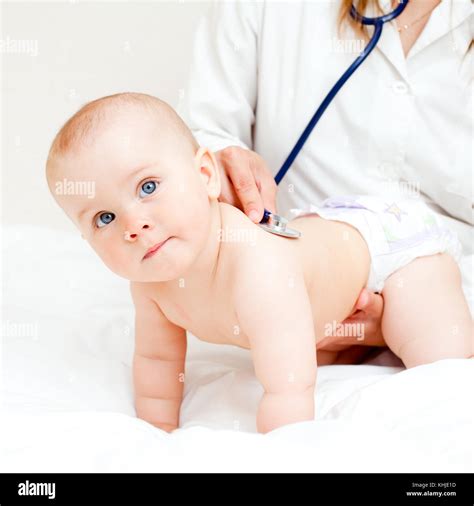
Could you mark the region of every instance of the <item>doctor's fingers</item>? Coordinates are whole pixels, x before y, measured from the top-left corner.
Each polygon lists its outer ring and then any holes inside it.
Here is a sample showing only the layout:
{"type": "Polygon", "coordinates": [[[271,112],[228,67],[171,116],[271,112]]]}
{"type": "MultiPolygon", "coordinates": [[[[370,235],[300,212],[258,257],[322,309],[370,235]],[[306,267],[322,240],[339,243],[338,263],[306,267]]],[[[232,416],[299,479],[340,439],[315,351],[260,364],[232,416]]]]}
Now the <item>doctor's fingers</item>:
{"type": "Polygon", "coordinates": [[[259,222],[263,215],[263,211],[264,207],[275,213],[276,185],[270,172],[263,159],[255,152],[235,146],[219,151],[220,161],[228,177],[232,192],[236,197],[238,201],[237,206],[243,209],[246,214],[255,222],[259,222]]]}
{"type": "Polygon", "coordinates": [[[342,322],[343,327],[348,332],[343,332],[344,336],[337,340],[339,344],[358,344],[374,346],[387,346],[383,337],[381,325],[382,320],[384,303],[382,295],[376,294],[364,289],[361,293],[355,307],[355,312],[342,322]]]}
{"type": "Polygon", "coordinates": [[[263,215],[263,204],[257,183],[254,171],[251,169],[257,165],[251,164],[252,152],[248,150],[235,146],[231,146],[219,152],[219,159],[226,174],[228,179],[231,199],[235,197],[237,201],[234,205],[240,208],[249,216],[252,221],[256,222],[260,221],[263,215]]]}
{"type": "Polygon", "coordinates": [[[240,208],[238,199],[231,182],[229,177],[221,162],[219,160],[219,169],[220,175],[221,191],[218,200],[236,207],[240,208]]]}
{"type": "Polygon", "coordinates": [[[365,288],[364,288],[359,295],[355,305],[355,310],[360,310],[373,317],[381,320],[383,312],[384,306],[384,302],[383,295],[378,293],[372,292],[365,288]]]}
{"type": "Polygon", "coordinates": [[[276,213],[276,196],[278,187],[273,176],[264,160],[258,154],[259,162],[255,169],[256,180],[259,191],[262,198],[264,207],[273,213],[276,213]]]}

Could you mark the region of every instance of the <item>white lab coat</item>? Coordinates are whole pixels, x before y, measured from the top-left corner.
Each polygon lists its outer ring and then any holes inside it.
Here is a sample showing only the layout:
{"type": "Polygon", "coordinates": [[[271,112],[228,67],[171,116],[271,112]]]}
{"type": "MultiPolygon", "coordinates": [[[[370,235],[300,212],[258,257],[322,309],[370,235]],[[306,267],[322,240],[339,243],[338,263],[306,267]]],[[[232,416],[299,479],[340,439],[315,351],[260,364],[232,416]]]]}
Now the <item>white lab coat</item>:
{"type": "MultiPolygon", "coordinates": [[[[277,211],[285,216],[292,207],[305,207],[329,196],[349,194],[380,194],[398,188],[410,195],[418,191],[431,208],[444,215],[451,228],[459,233],[465,252],[472,253],[473,195],[473,49],[468,50],[472,38],[473,18],[471,0],[444,0],[432,13],[427,24],[405,59],[394,21],[386,24],[377,47],[341,90],[318,124],[279,187],[277,211]]],[[[226,1],[214,3],[197,30],[189,81],[177,108],[200,144],[218,150],[232,144],[255,150],[264,158],[275,175],[324,96],[358,54],[357,37],[348,29],[339,41],[336,28],[337,1],[245,2],[226,1]]]]}

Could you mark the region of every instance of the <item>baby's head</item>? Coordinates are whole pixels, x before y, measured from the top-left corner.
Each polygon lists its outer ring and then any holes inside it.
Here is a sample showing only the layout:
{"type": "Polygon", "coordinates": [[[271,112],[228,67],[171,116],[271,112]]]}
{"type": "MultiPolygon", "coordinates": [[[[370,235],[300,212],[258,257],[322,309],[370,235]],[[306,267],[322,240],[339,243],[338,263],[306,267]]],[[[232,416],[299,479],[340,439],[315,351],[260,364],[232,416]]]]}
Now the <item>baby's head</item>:
{"type": "Polygon", "coordinates": [[[151,96],[137,93],[124,93],[99,99],[87,104],[66,122],[52,142],[46,166],[48,185],[55,199],[102,260],[116,274],[132,281],[150,282],[177,279],[193,264],[208,240],[212,216],[221,189],[215,156],[206,148],[200,148],[186,125],[171,107],[164,102],[151,96]],[[145,258],[148,249],[166,240],[155,254],[145,258]]]}

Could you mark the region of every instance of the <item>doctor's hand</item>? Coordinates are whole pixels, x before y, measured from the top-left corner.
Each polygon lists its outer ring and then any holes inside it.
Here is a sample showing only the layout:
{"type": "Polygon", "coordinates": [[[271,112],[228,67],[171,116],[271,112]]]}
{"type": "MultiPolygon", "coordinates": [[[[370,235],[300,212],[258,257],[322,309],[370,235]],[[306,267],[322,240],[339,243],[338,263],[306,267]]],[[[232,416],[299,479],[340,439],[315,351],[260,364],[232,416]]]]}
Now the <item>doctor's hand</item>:
{"type": "Polygon", "coordinates": [[[276,200],[277,186],[271,173],[263,158],[253,151],[236,146],[230,146],[214,153],[219,165],[221,184],[221,193],[219,201],[232,205],[244,211],[254,223],[259,223],[263,216],[264,208],[276,214],[276,200]]]}
{"type": "Polygon", "coordinates": [[[382,334],[381,322],[382,318],[384,303],[382,295],[371,292],[364,288],[361,292],[353,308],[353,313],[341,324],[352,324],[356,323],[364,325],[364,339],[361,341],[359,336],[351,337],[341,337],[341,341],[337,344],[349,344],[371,346],[379,346],[383,347],[387,346],[382,334]]]}

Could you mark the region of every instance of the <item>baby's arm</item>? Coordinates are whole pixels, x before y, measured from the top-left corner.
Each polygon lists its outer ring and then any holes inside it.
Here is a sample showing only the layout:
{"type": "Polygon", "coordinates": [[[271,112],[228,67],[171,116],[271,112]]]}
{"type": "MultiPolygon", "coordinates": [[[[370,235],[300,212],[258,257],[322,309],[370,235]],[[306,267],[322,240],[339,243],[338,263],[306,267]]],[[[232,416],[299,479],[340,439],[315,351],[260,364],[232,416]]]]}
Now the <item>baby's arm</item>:
{"type": "Polygon", "coordinates": [[[235,284],[234,301],[240,328],[249,338],[256,376],[263,386],[265,391],[258,408],[257,417],[257,431],[264,433],[287,424],[314,419],[314,392],[316,380],[316,349],[312,311],[302,272],[289,254],[269,250],[266,257],[264,251],[259,251],[262,260],[243,261],[244,265],[239,268],[238,280],[235,284]]]}
{"type": "Polygon", "coordinates": [[[186,347],[186,331],[170,322],[165,316],[157,304],[147,294],[143,286],[132,282],[130,286],[136,312],[135,323],[135,350],[133,364],[133,372],[135,396],[135,405],[137,416],[159,428],[169,432],[179,427],[179,413],[183,394],[186,347]]]}

